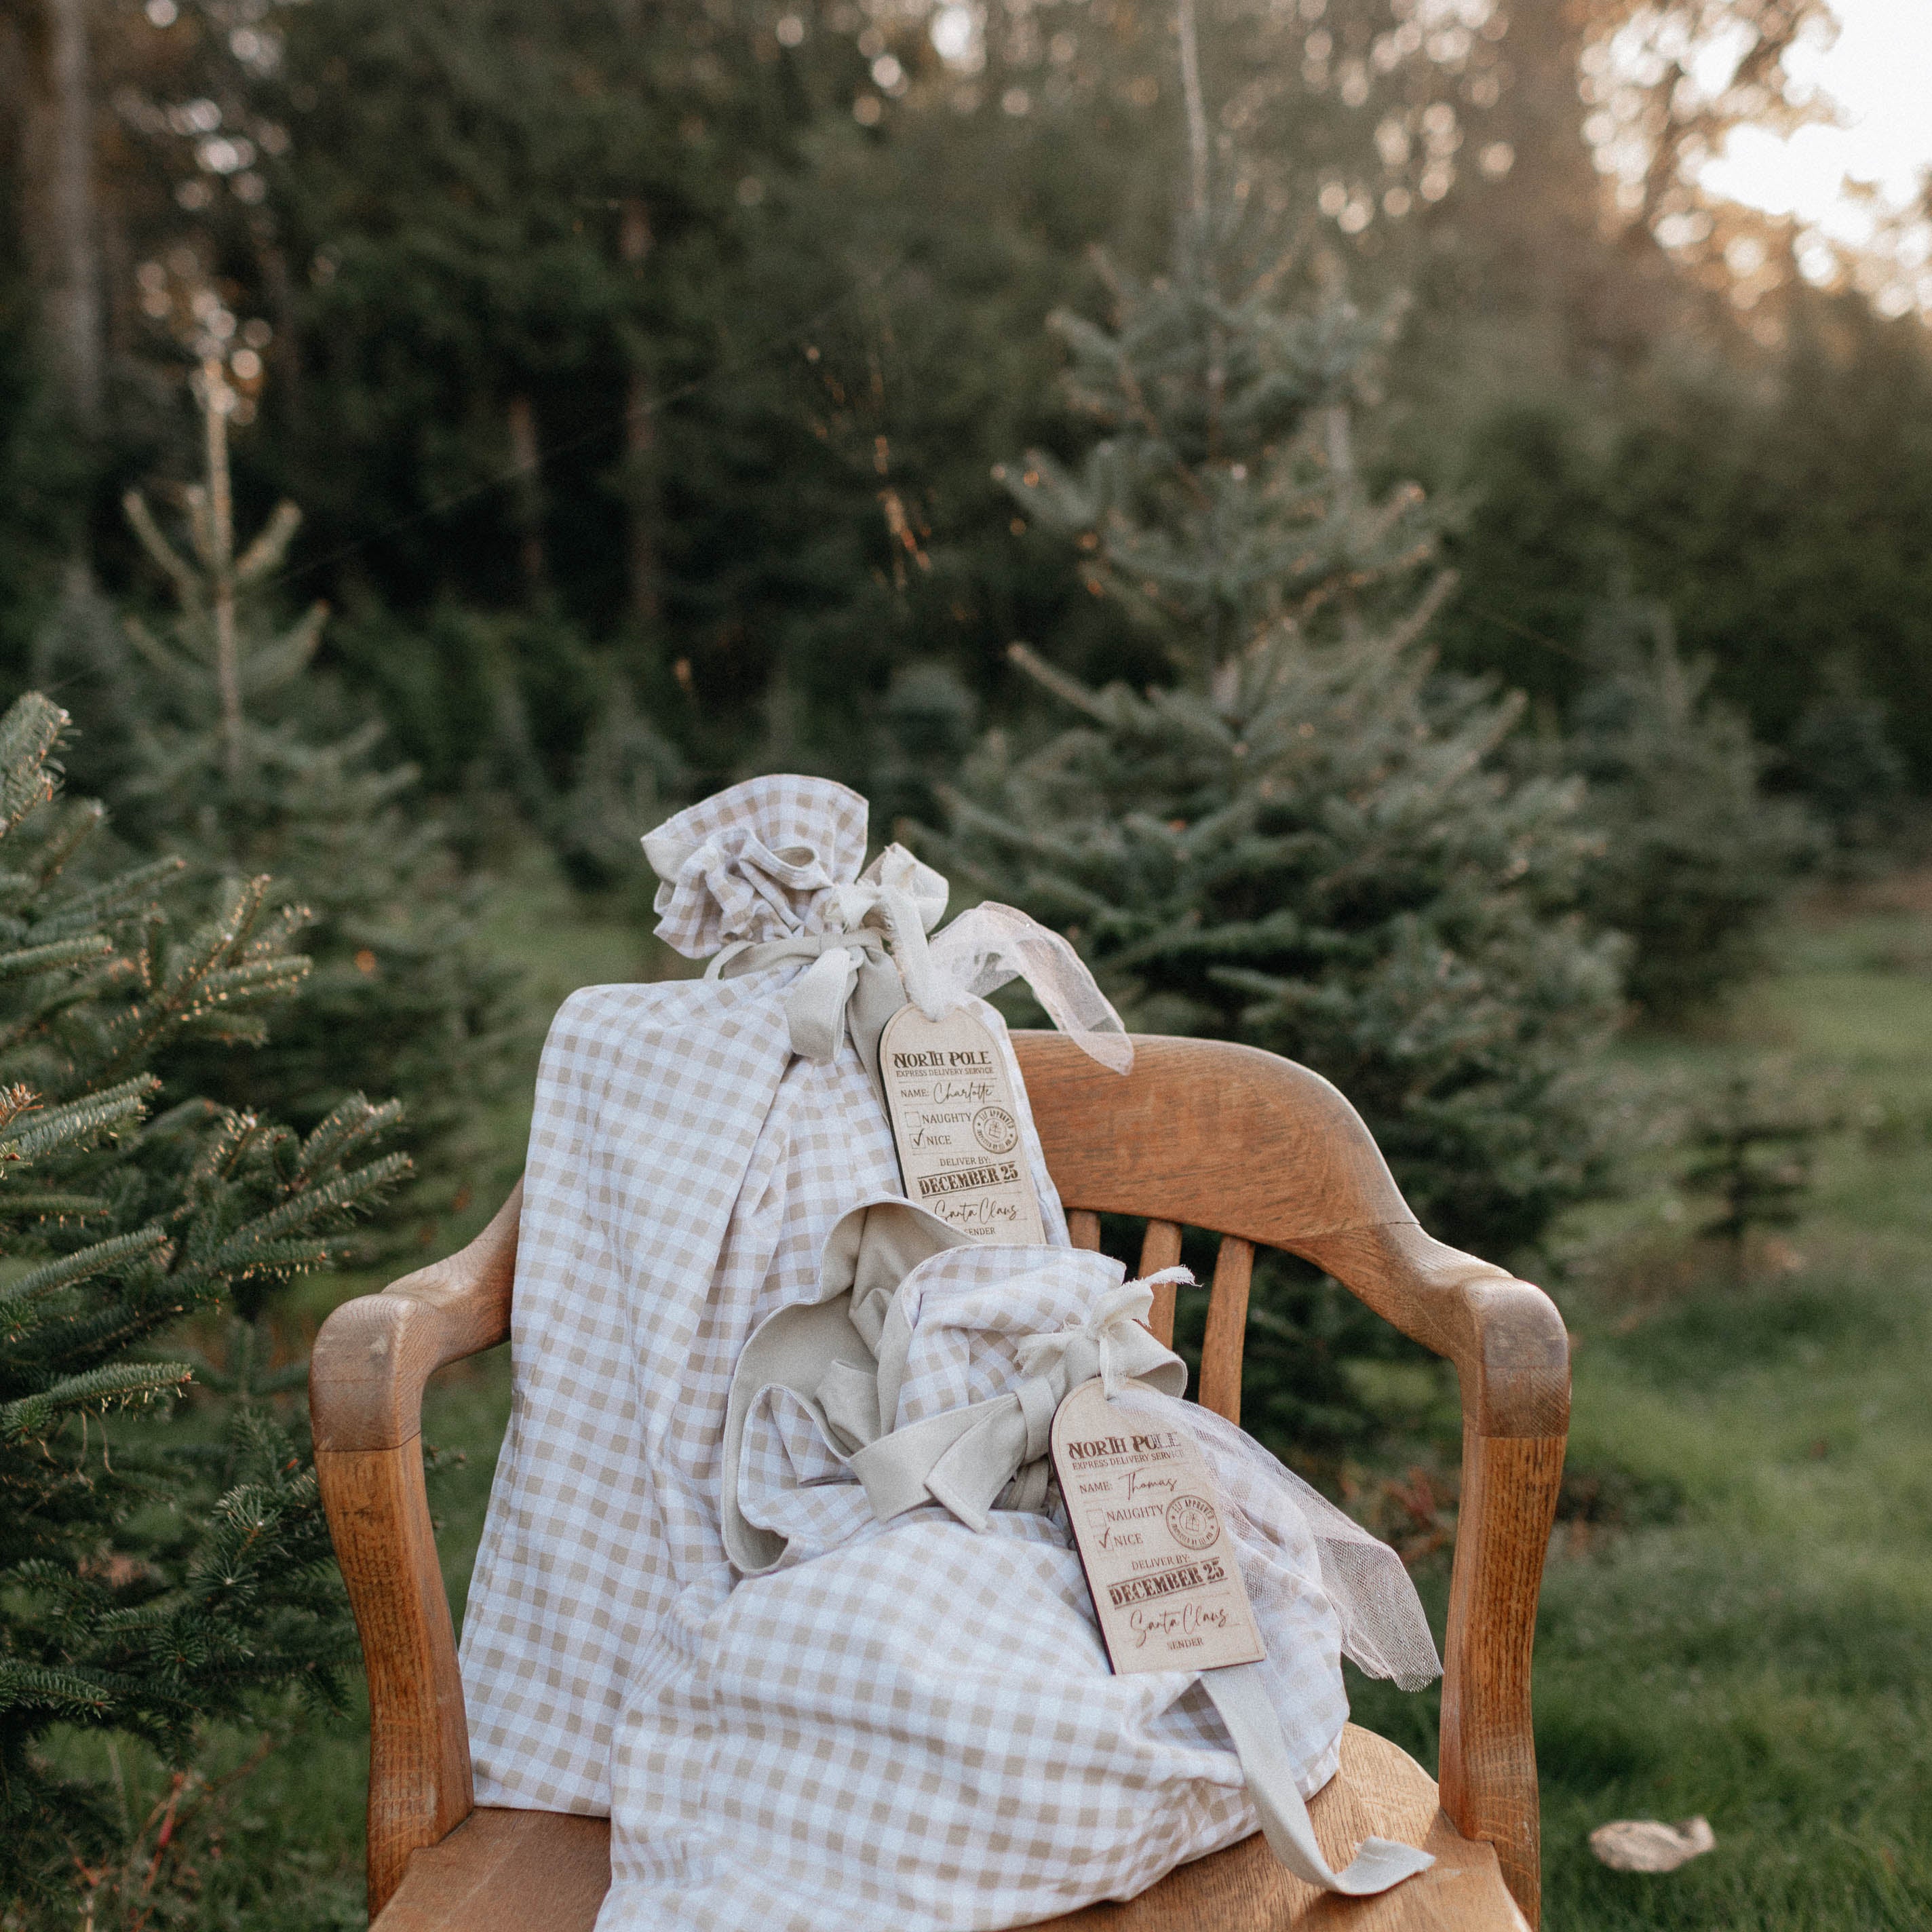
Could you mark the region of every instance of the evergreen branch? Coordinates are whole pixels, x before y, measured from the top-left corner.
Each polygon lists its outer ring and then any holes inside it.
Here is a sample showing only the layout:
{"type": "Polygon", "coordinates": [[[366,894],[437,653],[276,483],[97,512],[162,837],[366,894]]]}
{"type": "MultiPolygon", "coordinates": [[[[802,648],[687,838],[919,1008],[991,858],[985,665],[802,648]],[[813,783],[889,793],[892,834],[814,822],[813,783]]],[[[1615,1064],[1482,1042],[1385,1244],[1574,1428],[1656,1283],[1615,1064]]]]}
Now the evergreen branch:
{"type": "Polygon", "coordinates": [[[188,1012],[199,1012],[210,1004],[223,1004],[238,1000],[286,994],[312,970],[312,962],[305,955],[284,954],[218,968],[208,974],[201,984],[199,996],[188,1012]]]}
{"type": "Polygon", "coordinates": [[[72,856],[100,828],[106,818],[106,807],[97,800],[88,800],[71,802],[58,821],[56,830],[41,845],[38,856],[36,885],[42,891],[50,886],[72,856]]]}
{"type": "Polygon", "coordinates": [[[23,1132],[0,1134],[0,1176],[6,1172],[4,1163],[31,1161],[50,1153],[84,1145],[98,1136],[140,1119],[148,1098],[161,1084],[155,1076],[142,1074],[124,1080],[117,1085],[33,1113],[30,1125],[23,1132]]]}
{"type": "Polygon", "coordinates": [[[328,613],[327,604],[318,601],[280,638],[256,649],[242,667],[241,675],[244,693],[250,698],[274,692],[298,676],[306,668],[319,646],[328,613]]]}
{"type": "Polygon", "coordinates": [[[1078,681],[1048,663],[1024,642],[1016,641],[1009,644],[1006,655],[1011,662],[1064,701],[1106,724],[1113,722],[1113,712],[1103,699],[1078,681]]]}
{"type": "Polygon", "coordinates": [[[404,1112],[403,1102],[393,1100],[377,1106],[358,1093],[346,1098],[312,1130],[302,1144],[301,1167],[304,1174],[318,1173],[332,1164],[340,1164],[353,1148],[398,1125],[404,1112]]]}
{"type": "Polygon", "coordinates": [[[12,830],[34,810],[52,800],[56,789],[57,768],[50,764],[52,754],[70,719],[66,712],[38,692],[28,692],[15,701],[0,720],[0,838],[12,830]]]}
{"type": "Polygon", "coordinates": [[[1445,568],[1438,572],[1414,607],[1400,620],[1390,633],[1389,643],[1393,651],[1405,652],[1420,638],[1456,588],[1460,578],[1454,568],[1445,568]]]}
{"type": "Polygon", "coordinates": [[[1,1203],[6,1222],[17,1223],[30,1217],[40,1220],[80,1220],[110,1211],[110,1204],[104,1197],[53,1190],[9,1190],[1,1203]]]}
{"type": "Polygon", "coordinates": [[[44,1436],[50,1426],[62,1415],[82,1411],[101,1412],[172,1391],[191,1379],[185,1364],[164,1364],[107,1365],[58,1382],[46,1389],[0,1406],[0,1439],[28,1440],[44,1436]]]}
{"type": "Polygon", "coordinates": [[[122,629],[137,654],[172,686],[200,686],[205,691],[212,682],[211,674],[195,656],[174,648],[158,639],[140,619],[130,614],[122,619],[122,629]]]}
{"type": "Polygon", "coordinates": [[[54,930],[79,925],[91,927],[125,916],[142,903],[152,903],[154,888],[178,878],[186,868],[184,860],[170,855],[138,865],[106,881],[82,890],[67,899],[39,922],[37,930],[54,930]]]}
{"type": "Polygon", "coordinates": [[[352,1209],[394,1184],[408,1172],[411,1164],[408,1155],[397,1152],[317,1186],[310,1186],[245,1224],[215,1253],[210,1264],[224,1268],[247,1265],[248,1244],[263,1243],[303,1228],[322,1214],[352,1209]]]}
{"type": "Polygon", "coordinates": [[[0,1654],[0,1712],[37,1708],[73,1717],[105,1714],[118,1700],[121,1688],[94,1673],[50,1667],[0,1654]]]}
{"type": "Polygon", "coordinates": [[[11,1325],[34,1301],[117,1268],[124,1262],[151,1256],[165,1246],[168,1238],[164,1228],[149,1227],[97,1242],[74,1253],[41,1264],[9,1286],[0,1296],[0,1330],[11,1325]]]}
{"type": "Polygon", "coordinates": [[[160,530],[140,491],[130,490],[124,495],[122,505],[128,521],[147,554],[172,581],[181,603],[185,609],[198,611],[203,603],[201,577],[186,560],[182,559],[160,530]]]}
{"type": "Polygon", "coordinates": [[[266,524],[235,564],[233,575],[238,585],[248,586],[272,572],[280,563],[302,520],[302,511],[292,502],[285,500],[278,503],[266,524]]]}
{"type": "Polygon", "coordinates": [[[38,1108],[41,1104],[41,1096],[35,1089],[23,1082],[16,1082],[0,1091],[0,1133],[3,1133],[19,1118],[38,1108]]]}
{"type": "Polygon", "coordinates": [[[113,944],[105,935],[96,933],[0,952],[0,981],[54,970],[112,953],[113,944]]]}

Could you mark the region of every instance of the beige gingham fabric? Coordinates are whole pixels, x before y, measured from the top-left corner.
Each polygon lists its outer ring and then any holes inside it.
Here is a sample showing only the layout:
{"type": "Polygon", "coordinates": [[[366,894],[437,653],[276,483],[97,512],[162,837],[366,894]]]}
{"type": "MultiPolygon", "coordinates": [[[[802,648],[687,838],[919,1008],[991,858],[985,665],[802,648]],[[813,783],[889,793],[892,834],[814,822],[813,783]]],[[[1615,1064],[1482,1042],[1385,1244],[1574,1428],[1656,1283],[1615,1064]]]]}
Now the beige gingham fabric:
{"type": "MultiPolygon", "coordinates": [[[[1058,1498],[1038,1514],[996,1510],[977,1534],[929,1502],[881,1523],[810,1402],[782,1382],[762,1385],[748,1408],[736,1491],[745,1519],[788,1540],[779,1568],[748,1580],[626,1709],[616,1757],[613,1888],[604,1927],[989,1928],[1022,1924],[1106,1896],[1129,1898],[1172,1868],[1254,1828],[1243,1772],[1190,1672],[1114,1677],[1058,1498]]],[[[1078,1330],[1123,1280],[1118,1261],[1069,1249],[966,1246],[920,1260],[898,1282],[894,1300],[910,1328],[902,1356],[880,1344],[880,1426],[904,1430],[1015,1391],[1028,1376],[1023,1338],[1078,1330]]],[[[1339,1667],[1342,1623],[1325,1592],[1315,1540],[1290,1494],[1261,1522],[1235,1511],[1242,1574],[1262,1616],[1270,1652],[1263,1682],[1298,1782],[1311,1792],[1332,1775],[1346,1711],[1339,1667]]]]}
{"type": "MultiPolygon", "coordinates": [[[[673,1621],[700,1623],[731,1588],[718,1528],[718,1450],[731,1370],[751,1329],[815,1280],[820,1244],[840,1211],[862,1197],[902,1190],[883,1108],[850,1043],[826,1066],[792,1057],[782,998],[802,964],[728,980],[587,988],[568,1000],[552,1025],[538,1076],[512,1315],[513,1402],[464,1620],[462,1664],[479,1802],[603,1814],[610,1808],[610,1754],[618,1711],[647,1651],[673,1621]]],[[[855,880],[866,855],[866,801],[823,779],[776,776],[731,788],[660,828],[695,848],[658,896],[664,937],[687,953],[820,930],[830,886],[855,880]]],[[[1065,1222],[1028,1116],[1024,1143],[1052,1239],[1064,1243],[1065,1222]]],[[[998,1015],[979,1008],[1002,1041],[998,1015]]],[[[1024,1090],[1006,1047],[1016,1094],[1024,1090]]]]}
{"type": "MultiPolygon", "coordinates": [[[[825,1065],[792,1056],[783,1004],[800,962],[729,980],[590,988],[569,1000],[552,1027],[538,1079],[516,1279],[512,1409],[465,1616],[462,1663],[479,1803],[611,1814],[614,1880],[599,1932],[950,1932],[1025,1924],[1098,1898],[1131,1897],[1174,1865],[1246,1836],[1256,1820],[1222,1725],[1189,1674],[1112,1677],[1064,1523],[1007,1511],[978,1534],[930,1506],[882,1526],[866,1519],[811,1443],[816,1421],[776,1402],[763,1411],[749,1480],[788,1492],[815,1556],[766,1576],[736,1580],[720,1540],[720,1451],[728,1384],[746,1339],[775,1310],[814,1298],[821,1244],[842,1211],[901,1186],[884,1111],[849,1040],[825,1065]]],[[[673,820],[685,857],[658,902],[687,950],[814,932],[829,888],[855,878],[865,847],[864,801],[821,780],[756,780],[673,820]]],[[[1342,1631],[1306,1532],[1272,1550],[1270,1685],[1306,1792],[1333,1774],[1346,1709],[1338,1664],[1342,1631]]],[[[998,1015],[978,1006],[1003,1043],[1051,1244],[1066,1249],[1066,1226],[998,1015]]],[[[998,1350],[953,1352],[962,1388],[998,1388],[1006,1360],[998,1350]]]]}

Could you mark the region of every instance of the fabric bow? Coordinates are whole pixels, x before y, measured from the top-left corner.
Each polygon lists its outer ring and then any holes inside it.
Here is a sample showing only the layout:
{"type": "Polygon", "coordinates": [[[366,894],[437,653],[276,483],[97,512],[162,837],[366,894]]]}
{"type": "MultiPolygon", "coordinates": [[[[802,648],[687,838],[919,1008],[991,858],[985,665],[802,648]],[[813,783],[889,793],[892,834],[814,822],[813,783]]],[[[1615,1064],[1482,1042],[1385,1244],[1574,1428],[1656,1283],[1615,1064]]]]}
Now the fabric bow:
{"type": "Polygon", "coordinates": [[[827,886],[812,907],[824,928],[770,940],[737,940],[724,947],[706,966],[706,979],[733,978],[802,959],[812,962],[786,994],[784,1004],[790,1048],[798,1056],[824,1064],[835,1060],[849,1027],[861,1058],[875,1081],[878,1078],[878,1041],[886,1022],[909,999],[935,1021],[958,1004],[962,994],[937,972],[926,935],[944,913],[949,890],[943,877],[897,844],[889,847],[857,881],[827,886]]]}
{"type": "Polygon", "coordinates": [[[864,849],[864,802],[856,794],[823,780],[779,776],[748,782],[680,814],[644,838],[646,855],[660,878],[658,935],[688,957],[711,953],[706,979],[730,979],[802,961],[806,967],[784,995],[789,1044],[800,1058],[830,1064],[849,1032],[869,1074],[878,1082],[878,1039],[886,1019],[909,1000],[933,1021],[1018,977],[1025,979],[1053,1023],[1100,1063],[1124,1073],[1132,1066],[1132,1048],[1118,1016],[1068,942],[1015,908],[990,903],[971,909],[936,934],[949,895],[947,880],[901,845],[891,844],[856,878],[851,875],[864,849]]]}
{"type": "Polygon", "coordinates": [[[1185,1366],[1144,1326],[1156,1282],[1193,1281],[1190,1270],[1176,1267],[1107,1289],[1077,1325],[1022,1338],[1016,1345],[1023,1378],[1006,1394],[926,1418],[865,1444],[850,1455],[848,1466],[865,1487],[875,1516],[883,1522],[928,1499],[939,1502],[967,1526],[983,1532],[990,1512],[1012,1484],[1008,1508],[1036,1510],[1044,1506],[1051,1468],[1048,1460],[1052,1419],[1060,1402],[1072,1388],[1099,1375],[1110,1399],[1133,1380],[1178,1397],[1185,1387],[1185,1366]]]}

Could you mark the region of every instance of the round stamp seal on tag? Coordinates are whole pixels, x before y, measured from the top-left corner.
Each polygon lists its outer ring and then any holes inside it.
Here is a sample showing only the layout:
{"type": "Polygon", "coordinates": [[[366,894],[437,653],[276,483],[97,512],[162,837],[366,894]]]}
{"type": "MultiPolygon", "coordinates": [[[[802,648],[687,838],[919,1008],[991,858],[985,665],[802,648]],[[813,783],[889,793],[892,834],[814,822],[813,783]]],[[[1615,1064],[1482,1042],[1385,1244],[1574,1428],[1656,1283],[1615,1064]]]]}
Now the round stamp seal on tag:
{"type": "Polygon", "coordinates": [[[1166,1513],[1166,1527],[1175,1541],[1187,1550],[1199,1551],[1214,1544],[1220,1531],[1216,1514],[1210,1502],[1197,1496],[1184,1494],[1176,1496],[1168,1505],[1166,1513]]]}
{"type": "Polygon", "coordinates": [[[998,1155],[1009,1153],[1017,1144],[1019,1135],[1013,1116],[1001,1106],[988,1105],[982,1108],[974,1114],[971,1124],[975,1138],[987,1152],[998,1155]]]}

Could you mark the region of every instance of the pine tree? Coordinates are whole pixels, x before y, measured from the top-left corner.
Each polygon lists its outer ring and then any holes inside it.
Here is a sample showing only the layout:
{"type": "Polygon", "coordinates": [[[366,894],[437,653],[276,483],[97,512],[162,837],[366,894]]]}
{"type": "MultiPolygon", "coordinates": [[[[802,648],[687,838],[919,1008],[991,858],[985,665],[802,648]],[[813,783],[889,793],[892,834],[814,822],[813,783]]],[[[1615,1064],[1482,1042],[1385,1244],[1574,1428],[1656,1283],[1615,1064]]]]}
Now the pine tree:
{"type": "Polygon", "coordinates": [[[1691,1156],[1682,1178],[1690,1190],[1714,1196],[1720,1211],[1698,1230],[1702,1237],[1723,1243],[1732,1283],[1742,1286],[1748,1278],[1752,1237],[1793,1226],[1802,1219],[1812,1186],[1819,1143],[1844,1123],[1791,1093],[1789,1078],[1760,1070],[1736,1071],[1720,1083],[1693,1119],[1688,1143],[1691,1156]]]}
{"type": "MultiPolygon", "coordinates": [[[[1078,470],[1032,452],[1007,481],[1032,518],[1072,538],[1092,592],[1117,597],[1158,638],[1174,671],[1171,685],[1091,690],[1018,646],[1016,660],[1075,716],[1071,727],[1016,743],[992,733],[950,797],[946,832],[928,842],[959,884],[1020,905],[1067,932],[1134,1028],[1237,1039],[1290,1055],[1330,1077],[1363,1112],[1424,1223],[1448,1239],[1498,1255],[1533,1241],[1559,1209],[1602,1185],[1612,1130],[1594,1062],[1618,1013],[1617,942],[1590,934],[1572,908],[1590,842],[1574,781],[1511,778],[1497,758],[1520,704],[1437,674],[1421,637],[1447,584],[1421,581],[1433,527],[1418,490],[1372,490],[1354,452],[1354,412],[1370,394],[1384,324],[1354,310],[1330,267],[1303,272],[1229,194],[1213,212],[1207,132],[1184,5],[1181,44],[1190,130],[1190,188],[1169,274],[1143,285],[1120,277],[1108,325],[1064,320],[1071,401],[1102,430],[1078,470]],[[1245,254],[1264,266],[1238,280],[1226,266],[1245,254]]],[[[1277,1276],[1259,1286],[1246,1399],[1252,1427],[1285,1447],[1340,1448],[1372,1426],[1339,1359],[1386,1344],[1329,1291],[1277,1276]]]]}
{"type": "Polygon", "coordinates": [[[264,1006],[287,1001],[306,974],[284,920],[266,914],[266,880],[238,881],[205,926],[182,934],[172,922],[182,868],[164,859],[89,884],[77,878],[104,815],[96,805],[56,806],[56,750],[66,714],[31,694],[0,719],[0,1918],[71,1924],[75,1868],[97,1864],[118,1834],[108,1797],[49,1750],[58,1732],[131,1736],[179,1764],[213,1720],[244,1713],[262,1693],[290,1688],[337,1702],[354,1648],[310,1466],[268,1399],[256,1327],[278,1285],[330,1262],[350,1221],[401,1176],[406,1159],[374,1151],[398,1110],[348,1099],[304,1138],[260,1116],[192,1099],[165,1105],[150,1061],[175,1041],[258,1043],[264,1006]],[[182,1325],[225,1311],[242,1326],[223,1439],[190,1444],[160,1425],[196,1372],[182,1325]]]}
{"type": "Polygon", "coordinates": [[[1359,474],[1353,441],[1353,409],[1370,389],[1375,354],[1389,340],[1394,311],[1366,315],[1347,298],[1333,261],[1318,261],[1313,299],[1300,308],[1282,302],[1280,284],[1297,264],[1278,258],[1229,293],[1217,262],[1244,239],[1238,210],[1209,230],[1204,213],[1185,220],[1172,273],[1146,283],[1109,269],[1116,313],[1111,328],[1063,310],[1052,320],[1069,353],[1065,392],[1072,411],[1102,429],[1076,471],[1040,448],[997,472],[1032,518],[1077,542],[1089,592],[1114,596],[1160,638],[1175,669],[1198,682],[1228,677],[1264,634],[1283,626],[1300,638],[1353,627],[1392,608],[1395,595],[1431,550],[1434,533],[1418,489],[1402,484],[1376,497],[1359,474]]]}
{"type": "MultiPolygon", "coordinates": [[[[248,1093],[308,1129],[358,1090],[390,1091],[408,1105],[408,1144],[425,1176],[447,1186],[473,1148],[479,1110],[502,1090],[514,1024],[511,974],[484,956],[473,932],[481,895],[464,880],[440,826],[423,810],[412,767],[380,762],[380,722],[344,721],[339,700],[310,670],[327,614],[316,604],[286,627],[272,621],[272,585],[301,518],[286,501],[238,556],[228,463],[228,424],[242,401],[220,340],[208,334],[195,386],[205,430],[206,480],[184,492],[190,544],[186,554],[167,538],[143,496],[130,492],[124,506],[134,531],[171,586],[177,609],[163,632],[133,618],[127,626],[142,674],[130,769],[116,796],[118,830],[146,849],[178,850],[210,886],[266,872],[302,910],[312,973],[302,1003],[247,1067],[248,1093]]],[[[233,1070],[185,1043],[160,1069],[172,1084],[238,1098],[233,1070]]],[[[438,1205],[434,1188],[412,1207],[438,1205]]]]}
{"type": "Polygon", "coordinates": [[[1362,1111],[1426,1226],[1481,1250],[1505,1253],[1537,1238],[1556,1212],[1600,1184],[1607,1148],[1592,1061],[1618,1014],[1616,943],[1589,934],[1570,908],[1594,839],[1576,816],[1574,784],[1499,774],[1492,757],[1516,710],[1466,686],[1451,697],[1430,689],[1428,658],[1399,634],[1324,644],[1276,638],[1242,661],[1222,689],[1088,690],[1032,660],[1028,665],[1083,721],[1024,754],[990,740],[952,796],[949,836],[933,842],[960,880],[1065,929],[1136,1027],[1240,1040],[1294,1057],[1331,1078],[1362,1111]]]}
{"type": "Polygon", "coordinates": [[[1767,758],[1742,716],[1710,696],[1711,664],[1683,660],[1665,607],[1623,595],[1600,609],[1590,641],[1597,672],[1576,700],[1568,739],[1546,749],[1561,768],[1582,774],[1589,787],[1585,815],[1600,836],[1584,876],[1585,901],[1594,920],[1631,940],[1627,988],[1647,1017],[1670,1023],[1710,1004],[1762,965],[1768,922],[1801,866],[1818,853],[1819,839],[1799,806],[1766,796],[1760,783],[1767,758]]]}
{"type": "Polygon", "coordinates": [[[1504,1252],[1536,1237],[1556,1210],[1596,1184],[1604,1150],[1588,1066],[1617,1012],[1614,944],[1588,935],[1570,912],[1589,838],[1575,816],[1580,787],[1539,778],[1512,783],[1494,758],[1519,707],[1437,676],[1420,638],[1445,585],[1415,586],[1432,530],[1419,490],[1370,491],[1353,456],[1353,412],[1372,384],[1382,326],[1354,310],[1328,272],[1311,277],[1299,306],[1283,298],[1294,263],[1271,248],[1238,290],[1223,263],[1268,242],[1232,196],[1212,213],[1206,130],[1183,25],[1184,70],[1192,111],[1190,184],[1170,274],[1144,286],[1122,280],[1111,326],[1065,320],[1070,400],[1103,428],[1078,473],[1033,452],[1010,482],[1033,516],[1074,536],[1095,589],[1124,600],[1161,636],[1178,676],[1171,688],[1087,689],[1022,650],[1016,655],[1081,721],[1028,752],[992,737],[953,800],[946,856],[974,885],[1066,928],[1135,1024],[1250,1040],[1298,1057],[1334,1078],[1365,1113],[1425,1222],[1450,1237],[1504,1252]]]}
{"type": "Polygon", "coordinates": [[[1828,662],[1821,671],[1820,690],[1802,715],[1792,734],[1789,763],[1810,806],[1829,834],[1831,868],[1841,878],[1855,878],[1877,869],[1896,845],[1904,816],[1908,775],[1906,762],[1893,742],[1886,706],[1870,691],[1855,657],[1846,652],[1828,662]]]}

